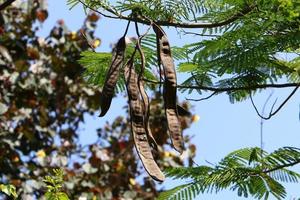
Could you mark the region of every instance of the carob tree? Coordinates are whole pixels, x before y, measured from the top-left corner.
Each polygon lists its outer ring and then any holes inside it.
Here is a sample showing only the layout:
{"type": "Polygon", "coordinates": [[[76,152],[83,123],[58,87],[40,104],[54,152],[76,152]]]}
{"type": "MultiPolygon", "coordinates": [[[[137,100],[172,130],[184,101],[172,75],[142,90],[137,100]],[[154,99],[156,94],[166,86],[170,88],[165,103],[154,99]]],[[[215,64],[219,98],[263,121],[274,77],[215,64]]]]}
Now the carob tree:
{"type": "MultiPolygon", "coordinates": [[[[124,67],[125,79],[129,102],[132,134],[134,143],[138,154],[148,174],[154,179],[158,181],[164,181],[164,176],[154,159],[151,146],[155,149],[157,145],[153,136],[152,135],[149,123],[149,112],[150,108],[149,99],[144,87],[143,77],[145,65],[145,57],[140,43],[143,37],[148,33],[149,28],[144,35],[140,35],[137,22],[136,24],[135,22],[136,32],[138,36],[134,51],[124,67]],[[134,62],[136,51],[139,51],[141,62],[141,67],[138,75],[134,66],[134,62]]],[[[163,96],[165,107],[165,113],[168,126],[168,130],[174,149],[180,153],[182,153],[184,147],[182,133],[178,116],[177,107],[176,84],[177,86],[176,73],[173,58],[172,58],[170,45],[166,34],[161,27],[151,22],[150,28],[152,26],[156,34],[157,42],[157,47],[159,67],[162,65],[164,78],[164,85],[163,96]]],[[[112,61],[107,73],[100,100],[101,112],[100,117],[104,116],[109,109],[119,75],[119,72],[123,64],[125,58],[126,42],[126,36],[130,23],[129,21],[124,35],[120,38],[113,51],[112,61]]]]}

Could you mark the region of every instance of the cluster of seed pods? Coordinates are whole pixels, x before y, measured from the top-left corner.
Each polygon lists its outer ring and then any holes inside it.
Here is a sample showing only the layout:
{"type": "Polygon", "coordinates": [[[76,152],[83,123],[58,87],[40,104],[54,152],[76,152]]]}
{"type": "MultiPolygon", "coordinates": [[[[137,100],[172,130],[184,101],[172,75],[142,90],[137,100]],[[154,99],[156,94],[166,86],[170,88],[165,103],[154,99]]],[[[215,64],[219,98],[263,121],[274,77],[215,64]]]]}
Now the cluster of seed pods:
{"type": "MultiPolygon", "coordinates": [[[[150,105],[148,96],[144,88],[143,74],[145,65],[145,57],[140,44],[142,37],[138,38],[135,51],[129,60],[124,64],[126,45],[125,36],[122,36],[116,45],[113,50],[112,61],[111,65],[107,73],[100,101],[101,111],[100,116],[104,116],[109,109],[114,93],[114,89],[118,79],[120,70],[124,65],[124,73],[129,102],[131,124],[132,136],[136,149],[145,169],[152,178],[158,181],[164,181],[165,177],[158,166],[152,154],[152,149],[157,147],[154,137],[152,135],[149,123],[149,117],[150,105]],[[137,75],[134,64],[134,55],[137,50],[141,58],[141,72],[137,75]]],[[[164,85],[163,96],[168,127],[168,130],[174,149],[180,153],[183,151],[183,138],[177,111],[176,94],[176,87],[177,83],[174,62],[171,55],[170,45],[166,35],[162,28],[156,25],[152,25],[157,38],[157,45],[158,59],[162,66],[164,78],[164,85]]]]}

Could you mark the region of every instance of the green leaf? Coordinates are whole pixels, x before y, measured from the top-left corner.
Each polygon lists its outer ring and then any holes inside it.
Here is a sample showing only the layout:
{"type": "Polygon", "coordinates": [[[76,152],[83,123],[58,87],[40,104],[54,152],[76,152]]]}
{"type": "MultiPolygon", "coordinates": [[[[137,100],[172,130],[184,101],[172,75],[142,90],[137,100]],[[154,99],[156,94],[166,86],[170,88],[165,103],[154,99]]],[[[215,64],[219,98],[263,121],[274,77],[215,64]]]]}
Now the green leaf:
{"type": "Polygon", "coordinates": [[[69,199],[66,193],[60,192],[57,194],[58,200],[69,200],[69,199]]]}
{"type": "Polygon", "coordinates": [[[180,64],[179,65],[177,69],[179,72],[190,72],[195,71],[198,67],[199,66],[193,63],[182,63],[180,64]]]}
{"type": "Polygon", "coordinates": [[[11,185],[8,185],[0,184],[0,192],[2,192],[9,196],[14,197],[12,198],[17,198],[17,195],[15,186],[11,185]]]}
{"type": "Polygon", "coordinates": [[[85,80],[89,83],[93,85],[103,86],[105,79],[105,75],[108,68],[111,62],[111,53],[98,53],[90,51],[85,51],[81,53],[81,57],[78,62],[86,68],[86,70],[83,75],[85,80]]]}

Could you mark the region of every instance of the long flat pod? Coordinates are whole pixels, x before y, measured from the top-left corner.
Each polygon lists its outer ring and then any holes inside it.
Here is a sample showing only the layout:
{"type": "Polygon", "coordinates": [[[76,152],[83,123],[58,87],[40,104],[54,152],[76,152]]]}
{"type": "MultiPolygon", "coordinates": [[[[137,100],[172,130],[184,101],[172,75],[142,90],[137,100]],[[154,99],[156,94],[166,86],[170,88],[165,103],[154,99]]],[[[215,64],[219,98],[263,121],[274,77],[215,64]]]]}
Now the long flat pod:
{"type": "Polygon", "coordinates": [[[140,55],[141,59],[141,69],[140,73],[138,77],[138,83],[139,89],[142,99],[144,110],[144,126],[149,140],[152,147],[156,149],[157,151],[157,144],[151,130],[149,121],[150,113],[150,105],[149,98],[145,90],[144,85],[143,77],[145,68],[145,56],[140,44],[141,40],[140,38],[137,42],[137,49],[140,55]]]}
{"type": "Polygon", "coordinates": [[[100,99],[100,102],[101,112],[99,116],[101,117],[105,115],[109,109],[114,93],[114,92],[118,78],[120,69],[123,64],[124,57],[125,53],[126,44],[125,39],[125,37],[121,37],[113,50],[112,61],[112,62],[106,76],[104,85],[100,99]]]}
{"type": "Polygon", "coordinates": [[[148,140],[147,135],[144,124],[144,112],[142,103],[140,97],[140,93],[138,85],[138,77],[133,67],[133,61],[131,58],[126,65],[124,70],[125,72],[125,78],[129,101],[130,110],[131,124],[132,131],[134,143],[138,154],[143,164],[145,169],[152,178],[158,181],[164,181],[165,178],[163,174],[154,159],[151,150],[148,140]]]}
{"type": "Polygon", "coordinates": [[[162,28],[156,25],[152,25],[156,34],[157,40],[157,44],[159,59],[163,67],[164,75],[164,87],[163,94],[167,119],[169,132],[174,149],[181,153],[183,152],[184,145],[183,144],[183,138],[180,123],[178,116],[177,109],[177,89],[176,91],[177,80],[174,62],[171,55],[171,50],[169,42],[167,37],[165,33],[162,28]]]}

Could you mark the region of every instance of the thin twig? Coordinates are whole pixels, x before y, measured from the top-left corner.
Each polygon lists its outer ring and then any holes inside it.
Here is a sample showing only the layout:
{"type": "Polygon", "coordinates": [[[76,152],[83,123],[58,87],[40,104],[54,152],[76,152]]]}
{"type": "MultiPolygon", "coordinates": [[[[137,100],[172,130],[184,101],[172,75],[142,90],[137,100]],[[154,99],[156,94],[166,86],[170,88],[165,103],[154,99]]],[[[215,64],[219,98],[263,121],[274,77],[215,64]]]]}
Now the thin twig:
{"type": "Polygon", "coordinates": [[[263,171],[263,173],[267,173],[266,174],[277,170],[293,166],[300,163],[300,159],[299,159],[295,161],[294,162],[281,165],[278,166],[267,170],[263,171]]]}
{"type": "MultiPolygon", "coordinates": [[[[121,19],[118,17],[105,14],[104,13],[99,11],[96,9],[89,6],[84,2],[80,0],[78,0],[84,7],[88,8],[93,11],[99,14],[104,17],[108,18],[117,19],[121,19]]],[[[132,20],[127,20],[130,21],[132,20]]]]}
{"type": "Polygon", "coordinates": [[[15,0],[8,0],[6,1],[2,4],[0,6],[0,11],[4,10],[5,8],[12,4],[15,0]]]}
{"type": "MultiPolygon", "coordinates": [[[[261,118],[260,127],[260,146],[261,150],[260,153],[261,159],[263,156],[263,150],[264,146],[263,139],[263,133],[264,119],[261,118]]],[[[266,100],[263,106],[262,111],[262,115],[264,115],[266,106],[271,98],[274,92],[273,89],[272,91],[266,100]]],[[[273,106],[274,108],[275,103],[274,103],[271,109],[271,113],[273,110],[273,106]]],[[[263,166],[263,163],[262,164],[263,166]]]]}
{"type": "Polygon", "coordinates": [[[183,34],[186,35],[193,35],[198,36],[213,37],[218,37],[222,35],[208,34],[202,34],[193,32],[189,32],[184,30],[182,30],[183,34]]]}
{"type": "Polygon", "coordinates": [[[129,20],[124,33],[123,37],[125,37],[127,35],[131,21],[129,20]]]}
{"type": "Polygon", "coordinates": [[[251,93],[250,94],[250,99],[253,106],[256,112],[259,117],[265,120],[269,120],[272,116],[276,115],[283,107],[295,93],[298,89],[299,87],[298,85],[282,103],[273,113],[272,110],[270,112],[268,117],[265,117],[260,114],[253,100],[251,93]]]}
{"type": "Polygon", "coordinates": [[[195,101],[201,101],[209,99],[218,93],[219,92],[213,92],[213,93],[206,97],[198,99],[188,98],[186,98],[186,100],[195,101]]]}

